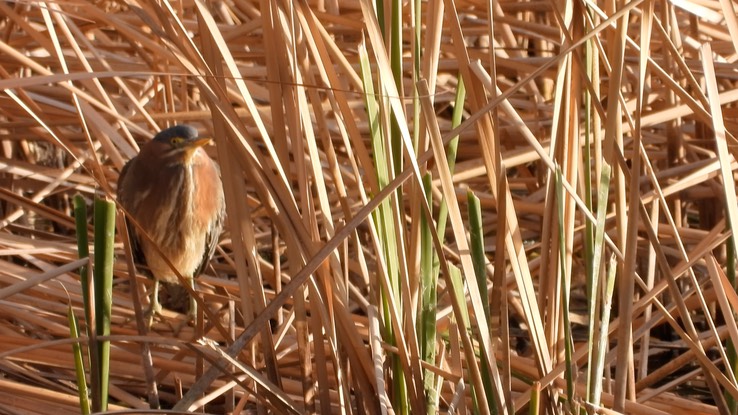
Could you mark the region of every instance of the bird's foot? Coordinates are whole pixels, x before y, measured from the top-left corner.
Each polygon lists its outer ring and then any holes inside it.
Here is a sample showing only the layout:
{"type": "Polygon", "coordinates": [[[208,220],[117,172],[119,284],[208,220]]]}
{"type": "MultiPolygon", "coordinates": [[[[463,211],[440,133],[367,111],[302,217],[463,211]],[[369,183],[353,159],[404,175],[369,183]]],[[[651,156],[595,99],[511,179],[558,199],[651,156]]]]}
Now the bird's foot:
{"type": "Polygon", "coordinates": [[[157,316],[161,317],[162,313],[162,308],[161,304],[157,301],[153,301],[150,305],[146,312],[146,317],[147,326],[149,329],[152,327],[154,319],[157,316]]]}
{"type": "Polygon", "coordinates": [[[190,297],[188,310],[184,318],[179,318],[175,321],[170,321],[169,325],[175,337],[179,336],[180,332],[191,324],[195,327],[197,326],[197,302],[191,297],[190,297]]]}
{"type": "Polygon", "coordinates": [[[168,320],[167,323],[171,329],[174,337],[178,337],[183,329],[189,327],[190,321],[192,321],[188,318],[183,319],[179,318],[175,320],[168,320]]]}

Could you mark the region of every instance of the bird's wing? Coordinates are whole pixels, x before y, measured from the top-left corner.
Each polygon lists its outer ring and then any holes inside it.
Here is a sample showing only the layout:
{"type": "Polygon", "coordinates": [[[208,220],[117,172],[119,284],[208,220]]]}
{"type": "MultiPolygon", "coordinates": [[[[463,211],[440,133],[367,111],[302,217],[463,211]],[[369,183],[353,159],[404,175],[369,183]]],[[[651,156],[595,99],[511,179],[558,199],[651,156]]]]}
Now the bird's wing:
{"type": "MultiPolygon", "coordinates": [[[[125,222],[129,237],[131,251],[133,256],[134,262],[139,265],[145,265],[146,262],[140,240],[136,231],[135,226],[129,219],[127,215],[125,217],[125,222]]],[[[129,201],[126,199],[126,195],[121,193],[121,189],[128,171],[131,165],[137,161],[135,157],[125,164],[119,176],[118,183],[117,194],[118,200],[121,206],[126,210],[129,201]]]]}
{"type": "Polygon", "coordinates": [[[135,229],[135,225],[126,217],[125,219],[126,227],[128,231],[129,238],[131,251],[133,256],[134,262],[140,266],[146,265],[146,261],[139,237],[135,229]]]}
{"type": "MultiPolygon", "coordinates": [[[[221,188],[217,193],[217,198],[219,201],[218,213],[215,219],[209,228],[205,238],[205,248],[202,259],[194,274],[192,275],[196,276],[200,275],[208,265],[215,251],[218,244],[220,235],[223,229],[226,212],[225,207],[225,198],[221,188]]],[[[215,177],[217,178],[219,183],[221,175],[220,166],[215,162],[211,161],[211,165],[214,170],[215,177]]]]}
{"type": "Polygon", "coordinates": [[[205,251],[204,250],[202,261],[193,275],[196,276],[200,275],[206,268],[215,251],[219,241],[219,237],[223,228],[225,215],[225,206],[221,203],[221,208],[216,218],[208,231],[206,236],[205,251]]]}

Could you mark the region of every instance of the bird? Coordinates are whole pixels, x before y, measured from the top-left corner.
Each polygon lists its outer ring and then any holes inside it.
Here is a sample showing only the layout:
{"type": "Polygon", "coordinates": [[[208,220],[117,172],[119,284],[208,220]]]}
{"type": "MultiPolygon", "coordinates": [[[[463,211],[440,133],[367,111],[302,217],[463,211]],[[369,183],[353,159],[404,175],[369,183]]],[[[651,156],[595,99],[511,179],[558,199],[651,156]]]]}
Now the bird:
{"type": "MultiPolygon", "coordinates": [[[[194,289],[194,279],[203,272],[214,253],[223,227],[225,212],[225,202],[219,166],[204,151],[203,146],[210,142],[211,138],[200,138],[197,129],[189,125],[179,124],[161,131],[142,146],[139,153],[125,164],[118,179],[117,196],[120,205],[140,228],[126,220],[135,262],[147,267],[154,281],[148,313],[148,325],[152,324],[154,315],[162,311],[158,300],[159,282],[175,283],[179,281],[176,274],[163,258],[162,253],[194,289]]],[[[191,318],[196,312],[196,303],[191,296],[189,313],[191,318]]]]}

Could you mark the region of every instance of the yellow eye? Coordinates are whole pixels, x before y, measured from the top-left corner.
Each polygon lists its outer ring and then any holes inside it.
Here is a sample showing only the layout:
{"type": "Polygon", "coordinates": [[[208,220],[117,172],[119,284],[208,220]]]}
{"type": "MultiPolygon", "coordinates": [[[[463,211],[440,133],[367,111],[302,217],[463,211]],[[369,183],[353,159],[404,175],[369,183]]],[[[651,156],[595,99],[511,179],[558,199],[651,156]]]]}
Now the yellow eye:
{"type": "Polygon", "coordinates": [[[185,141],[183,138],[179,137],[174,137],[170,139],[170,143],[173,145],[178,145],[185,141]]]}

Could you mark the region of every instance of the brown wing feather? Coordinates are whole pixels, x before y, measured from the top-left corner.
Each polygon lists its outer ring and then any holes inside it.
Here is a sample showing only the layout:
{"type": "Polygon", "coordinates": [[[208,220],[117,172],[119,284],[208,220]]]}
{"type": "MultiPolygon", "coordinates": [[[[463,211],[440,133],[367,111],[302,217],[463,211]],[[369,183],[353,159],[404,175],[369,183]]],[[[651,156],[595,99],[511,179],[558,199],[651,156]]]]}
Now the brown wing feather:
{"type": "MultiPolygon", "coordinates": [[[[224,196],[222,192],[222,186],[219,186],[218,207],[218,212],[215,219],[206,235],[206,242],[202,260],[200,264],[193,275],[196,277],[204,271],[213,255],[219,242],[219,237],[223,229],[225,216],[225,209],[224,196]]],[[[220,169],[217,163],[211,160],[209,160],[217,178],[220,178],[220,169]]]]}
{"type": "MultiPolygon", "coordinates": [[[[126,215],[125,220],[126,228],[128,232],[131,252],[135,263],[141,265],[146,265],[146,259],[137,233],[135,229],[135,225],[130,221],[128,215],[126,215]]],[[[129,170],[131,165],[137,161],[136,156],[126,163],[120,173],[118,181],[117,194],[118,199],[125,210],[126,208],[127,199],[122,189],[125,178],[129,170]]],[[[147,274],[151,274],[147,268],[145,270],[147,274]]]]}
{"type": "Polygon", "coordinates": [[[219,237],[223,227],[224,217],[225,216],[223,211],[221,211],[213,225],[213,226],[206,236],[206,245],[202,260],[200,264],[193,275],[196,277],[200,275],[206,268],[215,251],[219,241],[219,237]]]}

